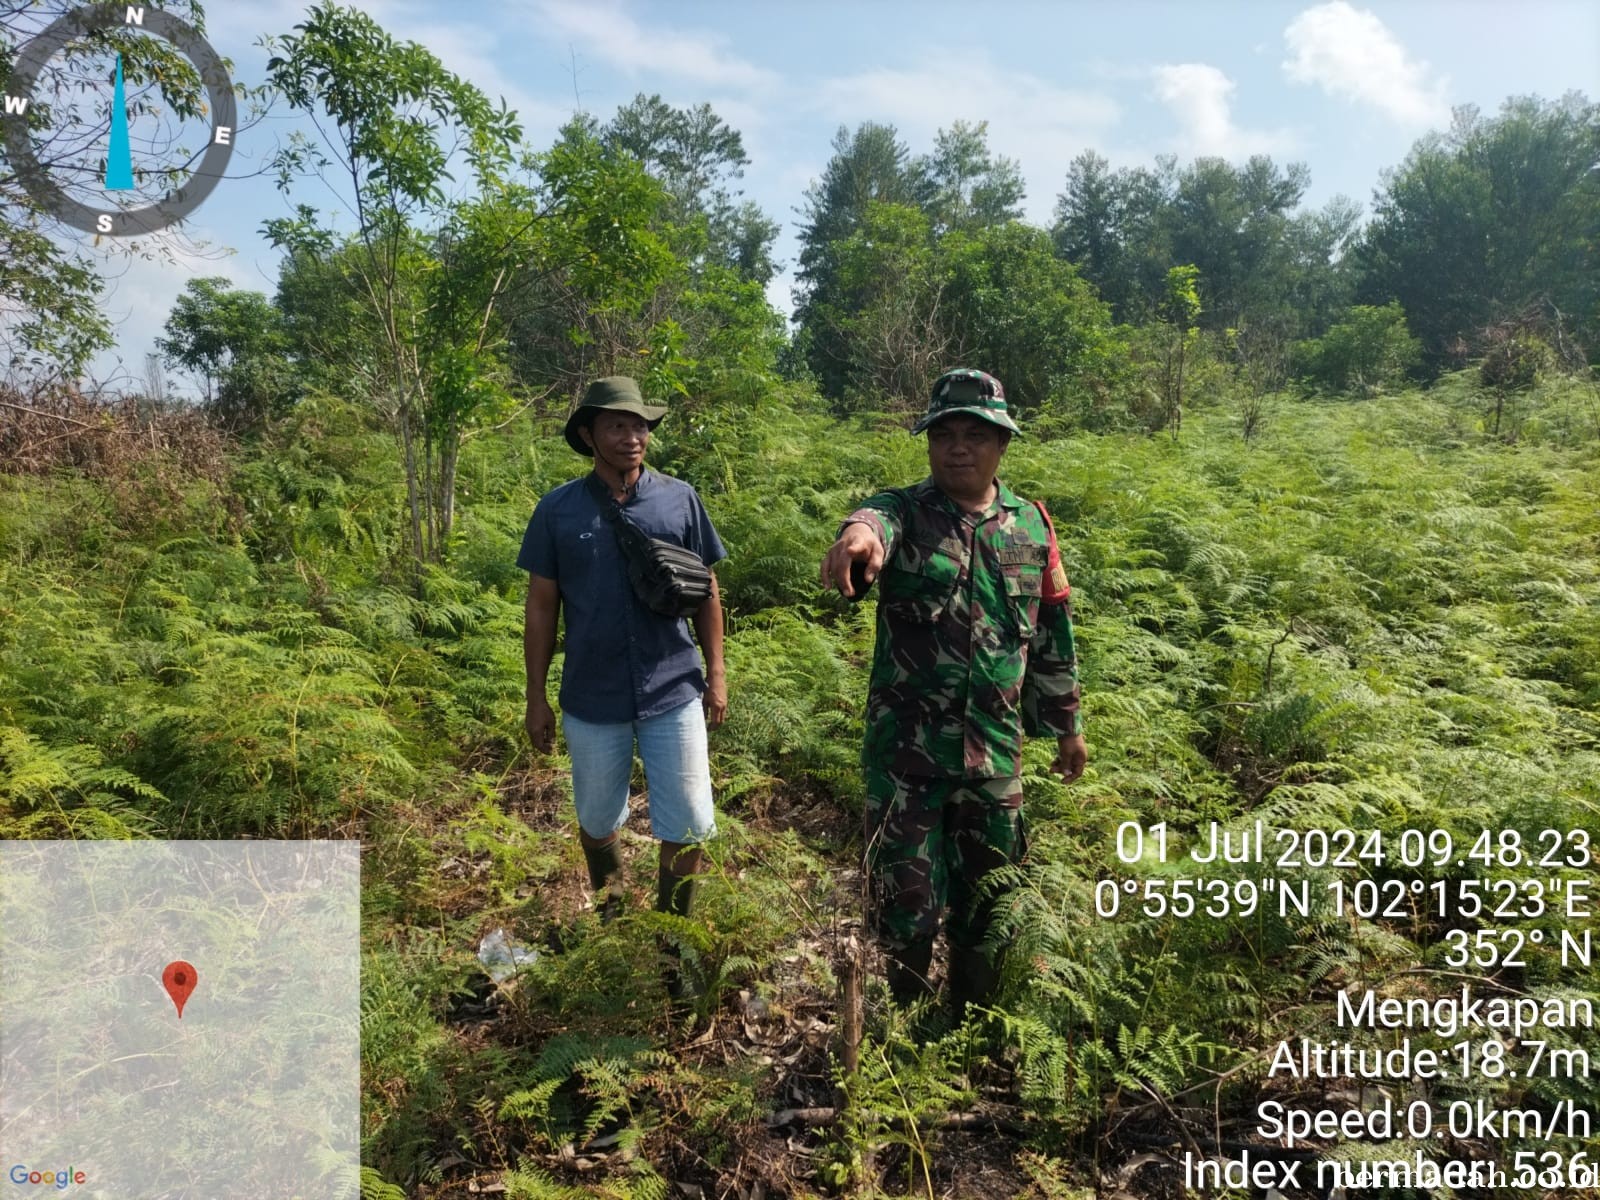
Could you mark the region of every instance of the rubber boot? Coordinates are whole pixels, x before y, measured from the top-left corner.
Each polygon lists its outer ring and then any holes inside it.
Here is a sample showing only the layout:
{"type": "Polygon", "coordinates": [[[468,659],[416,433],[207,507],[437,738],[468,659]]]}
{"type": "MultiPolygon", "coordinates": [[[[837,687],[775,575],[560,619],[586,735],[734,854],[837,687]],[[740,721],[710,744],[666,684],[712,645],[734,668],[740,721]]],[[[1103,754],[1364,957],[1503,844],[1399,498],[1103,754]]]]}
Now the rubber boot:
{"type": "Polygon", "coordinates": [[[929,978],[935,938],[930,936],[917,939],[904,949],[887,951],[887,978],[892,998],[896,1005],[905,1007],[934,994],[929,978]]]}
{"type": "MultiPolygon", "coordinates": [[[[686,918],[690,915],[698,895],[700,880],[699,875],[678,875],[663,870],[658,873],[658,894],[656,910],[686,918]]],[[[675,1007],[679,1007],[693,996],[693,990],[682,978],[680,949],[669,942],[664,948],[666,963],[663,969],[663,977],[667,992],[675,1007]]]]}
{"type": "Polygon", "coordinates": [[[599,910],[602,923],[609,923],[620,914],[623,901],[623,865],[619,835],[613,835],[608,841],[598,846],[583,845],[591,888],[600,899],[599,910]]]}
{"type": "Polygon", "coordinates": [[[700,883],[700,875],[678,875],[663,871],[658,874],[658,897],[656,910],[684,917],[689,916],[697,899],[700,883]]]}
{"type": "Polygon", "coordinates": [[[998,965],[990,960],[988,952],[982,947],[964,947],[950,946],[948,984],[954,1019],[958,1026],[963,1022],[969,1005],[991,1006],[998,991],[1001,973],[998,965]]]}

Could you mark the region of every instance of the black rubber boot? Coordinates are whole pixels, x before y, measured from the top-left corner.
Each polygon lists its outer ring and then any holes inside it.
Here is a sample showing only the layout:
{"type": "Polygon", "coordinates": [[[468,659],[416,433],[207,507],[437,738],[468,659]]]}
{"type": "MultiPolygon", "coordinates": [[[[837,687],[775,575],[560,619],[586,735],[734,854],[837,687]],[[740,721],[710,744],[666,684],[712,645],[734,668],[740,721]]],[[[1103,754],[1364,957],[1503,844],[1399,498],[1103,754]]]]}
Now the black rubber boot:
{"type": "MultiPolygon", "coordinates": [[[[658,873],[658,894],[656,910],[687,918],[693,909],[700,886],[700,877],[696,875],[678,875],[663,870],[658,873]]],[[[680,950],[677,946],[669,943],[663,948],[666,960],[663,970],[663,978],[669,997],[677,1008],[693,997],[693,990],[682,978],[680,950]]]]}
{"type": "Polygon", "coordinates": [[[700,875],[678,875],[660,871],[658,878],[658,896],[656,910],[686,917],[690,915],[697,897],[700,884],[700,875]]]}
{"type": "Polygon", "coordinates": [[[588,869],[590,885],[599,900],[599,909],[602,923],[610,922],[620,914],[623,901],[623,864],[619,836],[613,835],[611,839],[598,846],[582,845],[588,869]]]}
{"type": "Polygon", "coordinates": [[[991,1006],[998,991],[1001,973],[998,964],[991,962],[988,952],[982,947],[962,947],[952,946],[950,950],[948,984],[954,1019],[958,1026],[963,1020],[969,1005],[991,1006]]]}
{"type": "Polygon", "coordinates": [[[901,951],[887,950],[887,978],[892,998],[897,1006],[904,1007],[932,995],[933,989],[929,978],[935,938],[931,937],[918,939],[901,951]]]}

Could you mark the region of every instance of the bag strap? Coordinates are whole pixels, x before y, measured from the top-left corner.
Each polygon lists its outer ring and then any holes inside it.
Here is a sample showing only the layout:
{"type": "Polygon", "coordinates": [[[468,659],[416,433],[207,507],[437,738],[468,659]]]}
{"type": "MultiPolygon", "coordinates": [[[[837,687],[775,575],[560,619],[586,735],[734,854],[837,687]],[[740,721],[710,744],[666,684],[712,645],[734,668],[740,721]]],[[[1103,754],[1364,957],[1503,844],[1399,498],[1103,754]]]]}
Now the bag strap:
{"type": "Polygon", "coordinates": [[[1067,575],[1061,560],[1057,539],[1052,520],[1042,500],[1033,502],[1043,520],[1047,533],[1048,542],[1047,559],[1042,599],[1043,603],[1052,605],[1064,603],[1070,598],[1071,590],[1067,575]]]}
{"type": "Polygon", "coordinates": [[[620,505],[610,500],[602,509],[602,516],[610,524],[625,563],[635,570],[642,569],[649,552],[649,537],[623,513],[620,505]]]}

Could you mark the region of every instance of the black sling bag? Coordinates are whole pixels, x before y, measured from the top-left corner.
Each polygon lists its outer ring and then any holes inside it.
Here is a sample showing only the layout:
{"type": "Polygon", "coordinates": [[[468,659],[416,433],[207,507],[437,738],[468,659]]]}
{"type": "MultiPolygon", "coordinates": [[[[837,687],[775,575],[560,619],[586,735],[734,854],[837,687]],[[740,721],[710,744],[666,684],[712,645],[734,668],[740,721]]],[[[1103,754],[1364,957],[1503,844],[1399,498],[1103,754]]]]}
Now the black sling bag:
{"type": "Polygon", "coordinates": [[[712,592],[711,572],[694,552],[666,541],[650,537],[625,516],[620,506],[613,502],[602,506],[602,513],[615,532],[633,590],[648,609],[661,615],[679,618],[692,617],[712,592]]]}

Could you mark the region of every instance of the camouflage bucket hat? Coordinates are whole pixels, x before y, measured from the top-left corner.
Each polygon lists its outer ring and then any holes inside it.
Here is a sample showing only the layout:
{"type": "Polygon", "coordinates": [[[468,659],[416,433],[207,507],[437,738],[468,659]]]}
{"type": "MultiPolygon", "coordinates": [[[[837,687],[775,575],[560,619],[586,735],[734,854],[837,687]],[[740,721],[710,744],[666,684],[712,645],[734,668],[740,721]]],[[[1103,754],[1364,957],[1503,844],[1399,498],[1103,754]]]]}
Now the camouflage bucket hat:
{"type": "Polygon", "coordinates": [[[933,423],[947,416],[962,414],[974,416],[1016,434],[1022,432],[1008,414],[1003,388],[999,380],[983,371],[962,368],[946,372],[935,381],[927,414],[911,429],[913,434],[920,434],[933,423]]]}
{"type": "Polygon", "coordinates": [[[580,418],[585,409],[617,410],[637,415],[646,420],[652,431],[667,414],[667,406],[645,402],[636,379],[625,376],[611,376],[595,380],[588,387],[582,399],[574,408],[565,425],[564,437],[571,448],[584,457],[593,457],[593,450],[584,443],[579,433],[580,418]]]}

